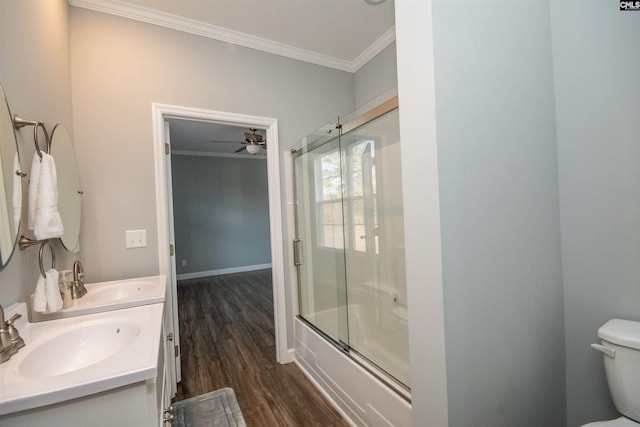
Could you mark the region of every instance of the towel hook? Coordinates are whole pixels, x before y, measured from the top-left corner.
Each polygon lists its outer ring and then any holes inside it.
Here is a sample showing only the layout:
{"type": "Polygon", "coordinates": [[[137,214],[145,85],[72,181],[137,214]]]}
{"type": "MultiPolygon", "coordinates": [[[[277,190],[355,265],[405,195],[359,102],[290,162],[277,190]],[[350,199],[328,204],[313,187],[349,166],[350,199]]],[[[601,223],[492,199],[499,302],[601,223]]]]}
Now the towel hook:
{"type": "Polygon", "coordinates": [[[14,127],[17,129],[27,126],[34,126],[34,142],[37,154],[41,160],[42,158],[42,152],[40,148],[40,144],[38,138],[38,129],[42,128],[45,136],[46,150],[45,152],[50,152],[50,139],[46,128],[43,122],[27,120],[14,113],[13,118],[14,127]]]}
{"type": "Polygon", "coordinates": [[[42,243],[39,250],[39,266],[41,273],[44,278],[46,278],[46,274],[43,263],[43,254],[45,245],[48,245],[50,250],[52,259],[51,262],[52,265],[51,268],[55,268],[56,262],[54,249],[49,240],[46,240],[42,242],[42,243]]]}

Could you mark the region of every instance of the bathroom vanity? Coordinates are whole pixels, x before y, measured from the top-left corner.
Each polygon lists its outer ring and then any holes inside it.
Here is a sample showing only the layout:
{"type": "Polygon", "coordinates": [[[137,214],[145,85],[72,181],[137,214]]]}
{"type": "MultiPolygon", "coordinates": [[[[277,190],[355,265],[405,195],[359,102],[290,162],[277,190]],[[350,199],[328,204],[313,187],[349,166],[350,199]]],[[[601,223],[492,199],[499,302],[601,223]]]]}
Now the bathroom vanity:
{"type": "Polygon", "coordinates": [[[27,345],[8,361],[0,365],[0,426],[66,426],[73,425],[110,426],[156,426],[164,424],[164,409],[170,406],[170,387],[164,366],[167,358],[163,327],[163,302],[36,323],[28,323],[26,303],[12,305],[5,310],[9,317],[19,312],[22,316],[15,324],[27,345]]]}
{"type": "MultiPolygon", "coordinates": [[[[0,337],[0,426],[157,426],[171,420],[171,413],[165,413],[175,388],[173,359],[177,348],[172,341],[170,310],[165,310],[166,276],[161,276],[88,284],[80,289],[82,268],[79,259],[74,262],[73,301],[67,300],[64,308],[53,313],[29,313],[24,302],[5,307],[0,337]],[[20,338],[9,333],[12,322],[26,344],[15,353],[20,338]]],[[[79,248],[82,188],[71,136],[63,124],[56,124],[50,137],[43,121],[26,119],[10,111],[3,89],[0,84],[0,232],[0,270],[7,266],[18,246],[21,251],[35,245],[41,247],[38,256],[41,278],[47,278],[42,256],[47,247],[50,251],[51,270],[56,267],[54,241],[58,238],[64,250],[78,254],[79,248]],[[35,150],[34,161],[39,168],[23,169],[25,159],[21,159],[18,141],[29,141],[27,130],[31,131],[35,150]],[[39,197],[49,205],[55,194],[59,219],[48,210],[38,215],[39,197]],[[20,225],[24,206],[27,201],[35,217],[34,226],[20,225]],[[45,169],[43,163],[49,166],[47,179],[40,180],[52,185],[34,185],[45,169]],[[16,138],[16,131],[23,133],[23,139],[16,138]],[[23,194],[23,188],[29,186],[31,192],[23,194]]],[[[53,296],[54,304],[35,305],[43,309],[59,306],[54,289],[47,298],[53,296]]]]}

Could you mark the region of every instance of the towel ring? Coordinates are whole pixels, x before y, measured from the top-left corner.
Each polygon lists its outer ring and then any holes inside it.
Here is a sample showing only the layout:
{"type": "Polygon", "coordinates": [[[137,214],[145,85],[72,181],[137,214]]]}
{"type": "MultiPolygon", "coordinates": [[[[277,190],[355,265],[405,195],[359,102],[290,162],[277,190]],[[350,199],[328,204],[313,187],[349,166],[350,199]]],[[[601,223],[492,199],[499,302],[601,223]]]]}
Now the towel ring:
{"type": "Polygon", "coordinates": [[[56,262],[54,249],[49,240],[44,240],[46,241],[42,242],[39,250],[39,266],[41,273],[44,278],[46,278],[46,273],[44,269],[43,260],[43,254],[45,245],[48,245],[51,252],[52,262],[51,261],[52,265],[51,268],[55,268],[56,262]]]}
{"type": "Polygon", "coordinates": [[[45,152],[50,152],[50,139],[46,128],[43,122],[37,121],[33,121],[25,119],[16,114],[15,113],[13,117],[14,127],[17,129],[27,126],[34,126],[34,142],[37,154],[41,160],[42,158],[42,153],[39,142],[38,137],[38,129],[42,127],[45,137],[45,141],[46,145],[45,152]]]}
{"type": "Polygon", "coordinates": [[[45,152],[50,154],[50,139],[47,130],[43,122],[37,122],[34,128],[34,142],[39,158],[42,159],[42,153],[38,139],[38,128],[42,128],[45,138],[45,152]]]}

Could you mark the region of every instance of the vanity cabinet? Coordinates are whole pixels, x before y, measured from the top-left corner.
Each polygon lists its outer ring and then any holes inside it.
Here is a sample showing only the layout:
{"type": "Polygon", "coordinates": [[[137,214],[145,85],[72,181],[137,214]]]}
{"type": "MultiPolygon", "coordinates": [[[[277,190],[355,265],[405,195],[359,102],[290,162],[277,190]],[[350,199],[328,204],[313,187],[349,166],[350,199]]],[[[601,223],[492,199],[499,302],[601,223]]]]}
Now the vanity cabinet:
{"type": "Polygon", "coordinates": [[[120,426],[124,427],[153,426],[160,425],[157,421],[156,398],[156,381],[148,381],[134,384],[80,398],[42,407],[7,415],[0,418],[0,427],[31,427],[36,426],[59,427],[80,426],[107,427],[120,426]]]}
{"type": "Polygon", "coordinates": [[[0,427],[31,427],[36,426],[59,427],[79,426],[108,427],[118,426],[122,427],[161,426],[170,424],[164,422],[164,409],[170,407],[170,394],[166,390],[168,382],[164,361],[166,360],[164,334],[161,338],[158,365],[158,375],[155,379],[137,383],[107,391],[55,404],[3,416],[0,416],[0,427]]]}
{"type": "Polygon", "coordinates": [[[160,382],[160,387],[158,387],[158,400],[157,407],[159,412],[158,419],[158,426],[170,426],[173,413],[171,406],[171,400],[173,396],[172,387],[172,377],[169,364],[173,361],[173,347],[174,349],[173,338],[169,339],[169,323],[167,310],[171,309],[165,302],[165,310],[163,318],[163,324],[159,355],[160,360],[158,366],[163,368],[159,373],[158,379],[160,382]]]}
{"type": "MultiPolygon", "coordinates": [[[[171,394],[171,385],[166,367],[168,358],[163,317],[159,316],[161,311],[154,308],[156,315],[152,316],[154,320],[163,325],[155,330],[153,342],[157,344],[157,363],[154,370],[151,364],[148,378],[101,391],[100,388],[85,385],[83,389],[84,396],[66,400],[57,403],[47,404],[43,400],[40,406],[7,414],[0,415],[0,427],[30,427],[37,426],[58,427],[81,426],[104,427],[147,427],[170,426],[170,422],[165,422],[164,410],[170,406],[171,394]]],[[[154,349],[147,347],[150,352],[156,353],[154,349]]],[[[0,398],[4,392],[0,389],[0,398]]]]}

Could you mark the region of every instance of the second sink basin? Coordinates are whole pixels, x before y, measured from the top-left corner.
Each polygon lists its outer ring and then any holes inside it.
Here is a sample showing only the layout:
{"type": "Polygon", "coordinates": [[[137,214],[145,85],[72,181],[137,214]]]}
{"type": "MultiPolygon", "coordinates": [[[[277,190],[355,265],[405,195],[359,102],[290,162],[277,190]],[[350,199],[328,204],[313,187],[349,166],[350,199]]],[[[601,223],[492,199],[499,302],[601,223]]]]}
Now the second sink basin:
{"type": "Polygon", "coordinates": [[[153,294],[157,285],[153,280],[135,280],[112,282],[107,285],[100,286],[90,285],[86,285],[87,289],[90,289],[84,297],[77,301],[78,303],[82,302],[91,303],[104,303],[115,302],[127,299],[141,299],[148,295],[153,294]]]}
{"type": "Polygon", "coordinates": [[[166,280],[166,275],[159,275],[146,277],[85,284],[87,292],[82,298],[71,300],[71,305],[53,313],[39,313],[31,310],[31,322],[37,322],[65,318],[88,314],[163,302],[165,298],[166,280]]]}

